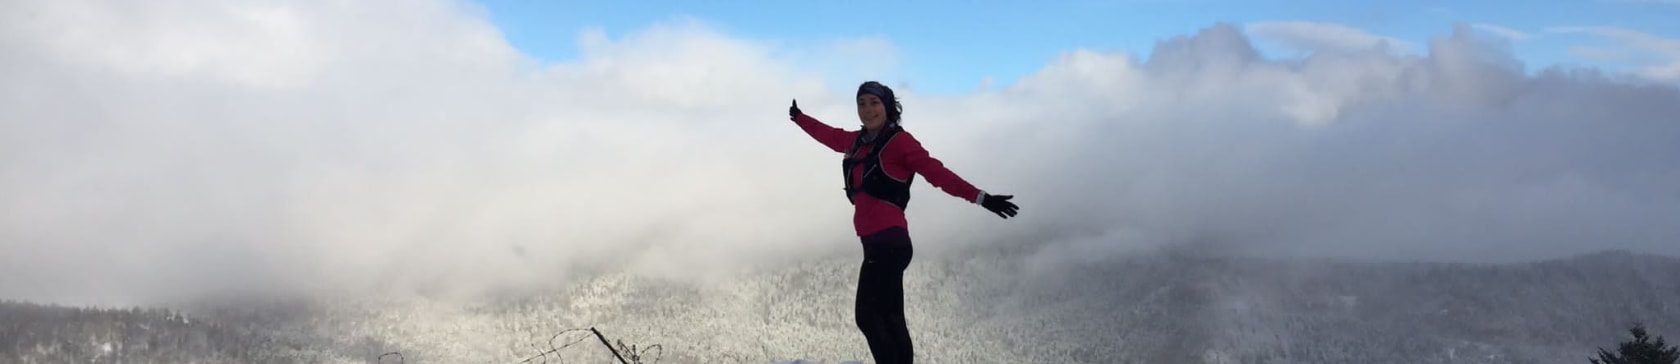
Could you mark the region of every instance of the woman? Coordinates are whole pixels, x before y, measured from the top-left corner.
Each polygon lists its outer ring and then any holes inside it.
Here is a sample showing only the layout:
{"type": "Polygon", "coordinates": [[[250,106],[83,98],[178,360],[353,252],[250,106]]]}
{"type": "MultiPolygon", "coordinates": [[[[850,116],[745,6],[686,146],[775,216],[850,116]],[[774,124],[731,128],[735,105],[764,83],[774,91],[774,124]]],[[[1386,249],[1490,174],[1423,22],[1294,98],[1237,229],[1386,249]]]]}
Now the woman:
{"type": "Polygon", "coordinates": [[[911,363],[913,355],[911,340],[904,315],[902,277],[913,256],[904,211],[910,198],[909,190],[915,175],[922,175],[934,186],[953,196],[976,203],[1006,219],[1017,214],[1018,207],[1010,201],[1012,195],[991,195],[975,187],[945,168],[939,160],[932,157],[911,134],[901,128],[899,124],[902,109],[891,89],[875,81],[861,84],[856,94],[857,112],[863,128],[858,131],[847,131],[829,126],[801,112],[795,100],[790,108],[790,118],[814,139],[837,152],[844,153],[842,173],[847,197],[854,207],[854,227],[863,244],[864,261],[860,270],[855,310],[856,325],[863,333],[876,362],[882,364],[911,363]]]}

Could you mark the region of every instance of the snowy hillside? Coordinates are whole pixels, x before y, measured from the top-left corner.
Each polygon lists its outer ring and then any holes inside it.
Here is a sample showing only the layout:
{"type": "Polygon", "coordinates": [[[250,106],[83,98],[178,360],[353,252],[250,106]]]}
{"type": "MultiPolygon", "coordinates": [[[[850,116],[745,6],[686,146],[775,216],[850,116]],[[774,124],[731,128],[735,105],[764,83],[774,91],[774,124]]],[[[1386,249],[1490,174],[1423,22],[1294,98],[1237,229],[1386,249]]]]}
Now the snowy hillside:
{"type": "MultiPolygon", "coordinates": [[[[1595,347],[1612,345],[1631,322],[1644,322],[1657,334],[1680,339],[1680,259],[1622,253],[1604,253],[1551,261],[1501,265],[1364,263],[1205,257],[1166,253],[1117,256],[1072,266],[1028,267],[1018,254],[974,251],[918,259],[907,278],[908,308],[920,363],[1582,363],[1595,347]]],[[[381,352],[401,352],[406,363],[514,363],[568,342],[580,342],[547,357],[583,362],[606,362],[609,356],[593,338],[567,329],[597,327],[613,340],[636,346],[644,362],[677,363],[834,363],[868,359],[867,350],[850,322],[855,262],[840,258],[796,264],[718,285],[699,286],[618,275],[599,276],[562,291],[462,304],[420,299],[366,299],[342,302],[234,303],[188,308],[185,316],[161,310],[88,310],[9,303],[0,306],[0,362],[373,362],[381,352]]]]}

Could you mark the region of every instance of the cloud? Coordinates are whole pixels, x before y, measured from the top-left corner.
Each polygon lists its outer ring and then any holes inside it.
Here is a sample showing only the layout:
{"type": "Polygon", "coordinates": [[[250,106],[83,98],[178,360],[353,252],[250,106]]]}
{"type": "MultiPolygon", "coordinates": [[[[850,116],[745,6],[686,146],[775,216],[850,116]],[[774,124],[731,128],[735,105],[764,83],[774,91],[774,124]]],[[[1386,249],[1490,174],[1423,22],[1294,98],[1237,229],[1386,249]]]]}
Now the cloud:
{"type": "Polygon", "coordinates": [[[1526,40],[1533,38],[1531,34],[1508,28],[1490,24],[1483,24],[1479,23],[1472,25],[1477,29],[1485,31],[1504,38],[1517,41],[1526,40]]]}
{"type": "Polygon", "coordinates": [[[1596,47],[1584,46],[1571,46],[1568,51],[1571,55],[1582,58],[1592,60],[1608,62],[1625,62],[1632,58],[1623,52],[1596,47]]]}
{"type": "Polygon", "coordinates": [[[889,40],[883,37],[874,36],[864,38],[835,40],[819,44],[805,53],[818,58],[790,60],[799,64],[822,69],[843,70],[823,74],[823,79],[836,80],[883,80],[896,78],[899,67],[900,50],[889,40]]]}
{"type": "MultiPolygon", "coordinates": [[[[1675,254],[1664,242],[1680,232],[1654,217],[1672,215],[1674,195],[1657,187],[1680,182],[1673,160],[1679,126],[1664,115],[1680,109],[1675,88],[1625,85],[1592,76],[1547,71],[1529,77],[1499,46],[1483,43],[1464,28],[1431,41],[1427,57],[1414,58],[1367,54],[1316,55],[1299,63],[1260,59],[1233,27],[1221,26],[1162,43],[1150,59],[1138,62],[1123,54],[1079,53],[1051,65],[1015,89],[986,95],[1012,105],[1038,105],[1071,117],[1046,117],[971,104],[951,119],[1002,119],[985,126],[1015,133],[981,140],[1026,146],[1006,152],[976,152],[958,160],[986,160],[988,167],[1009,170],[982,178],[1015,188],[1023,198],[1023,220],[1041,224],[1018,235],[1018,243],[1083,240],[1092,236],[1159,237],[1115,246],[1137,249],[1168,243],[1203,247],[1213,253],[1317,255],[1387,260],[1513,261],[1616,247],[1675,254]]],[[[986,230],[970,238],[1013,232],[986,230]]]]}
{"type": "Polygon", "coordinates": [[[1418,48],[1415,44],[1396,38],[1377,36],[1358,29],[1338,24],[1306,22],[1260,22],[1247,24],[1244,29],[1248,34],[1260,38],[1281,43],[1287,47],[1302,51],[1323,51],[1354,52],[1378,50],[1384,51],[1411,52],[1418,48]]]}
{"type": "MultiPolygon", "coordinates": [[[[677,19],[621,36],[587,29],[578,36],[581,58],[546,64],[514,51],[482,16],[453,2],[300,2],[277,6],[265,2],[163,3],[145,9],[107,2],[55,1],[0,4],[0,78],[0,235],[0,297],[69,302],[135,302],[233,295],[424,293],[446,295],[551,287],[580,272],[618,268],[669,278],[698,279],[806,257],[857,253],[832,154],[785,120],[788,98],[834,126],[850,127],[849,75],[891,71],[897,53],[886,39],[866,38],[804,48],[725,35],[693,19],[677,19]],[[276,47],[248,46],[254,40],[276,40],[276,47]]],[[[1367,52],[1325,52],[1286,62],[1264,59],[1236,26],[1220,25],[1163,41],[1148,58],[1076,49],[1022,81],[965,95],[926,97],[906,89],[906,124],[947,166],[988,191],[1017,194],[1024,214],[1007,222],[919,182],[910,218],[920,254],[972,246],[1067,246],[1048,250],[1092,254],[1163,245],[1206,247],[1232,253],[1326,255],[1374,259],[1511,260],[1621,247],[1673,254],[1680,210],[1675,88],[1622,84],[1585,75],[1550,73],[1528,76],[1510,55],[1459,30],[1428,43],[1426,57],[1367,52]]],[[[1335,47],[1370,45],[1368,40],[1306,42],[1335,47]]],[[[1049,264],[1074,257],[1035,257],[1049,264]]]]}
{"type": "Polygon", "coordinates": [[[1680,40],[1662,37],[1635,30],[1612,27],[1555,27],[1547,30],[1554,32],[1563,33],[1585,33],[1597,35],[1622,42],[1628,46],[1637,49],[1662,55],[1666,57],[1680,58],[1680,40]]]}
{"type": "Polygon", "coordinates": [[[1649,79],[1667,81],[1680,83],[1680,61],[1665,65],[1648,67],[1639,73],[1649,79]]]}
{"type": "MultiPolygon", "coordinates": [[[[843,247],[846,212],[814,191],[830,185],[827,164],[808,163],[827,156],[787,124],[782,110],[790,97],[800,97],[807,110],[845,116],[848,95],[830,95],[818,75],[841,70],[794,66],[761,43],[728,38],[681,18],[619,39],[588,30],[580,37],[581,59],[546,65],[512,50],[484,19],[447,1],[406,4],[298,2],[283,7],[298,27],[238,33],[259,21],[237,15],[271,6],[263,1],[137,10],[103,2],[8,2],[0,21],[8,25],[0,70],[10,81],[0,93],[0,189],[7,196],[0,205],[0,296],[75,301],[181,298],[215,294],[330,294],[377,289],[448,293],[561,283],[571,273],[593,267],[668,266],[720,272],[745,257],[843,247]],[[265,37],[292,38],[313,54],[294,54],[299,48],[246,46],[265,37]],[[295,59],[322,60],[303,69],[280,65],[295,59]],[[835,239],[809,239],[811,231],[832,232],[835,239]],[[791,219],[781,211],[807,210],[791,219]]],[[[856,59],[856,52],[823,55],[807,49],[801,58],[856,59]]]]}
{"type": "Polygon", "coordinates": [[[1646,61],[1629,61],[1640,69],[1636,72],[1647,79],[1660,82],[1680,83],[1680,39],[1667,38],[1635,30],[1613,27],[1554,27],[1546,30],[1553,33],[1578,34],[1590,34],[1617,42],[1620,46],[1617,51],[1598,49],[1588,52],[1571,51],[1576,55],[1590,58],[1615,53],[1637,54],[1653,57],[1646,61]]]}

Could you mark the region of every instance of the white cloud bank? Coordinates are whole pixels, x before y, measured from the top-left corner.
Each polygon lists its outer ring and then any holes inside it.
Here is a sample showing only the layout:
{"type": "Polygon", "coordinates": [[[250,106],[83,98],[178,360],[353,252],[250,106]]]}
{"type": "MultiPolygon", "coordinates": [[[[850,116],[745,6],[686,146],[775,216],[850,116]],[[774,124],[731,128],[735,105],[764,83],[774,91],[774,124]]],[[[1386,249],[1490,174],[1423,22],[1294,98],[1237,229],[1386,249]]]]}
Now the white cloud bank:
{"type": "MultiPolygon", "coordinates": [[[[863,81],[830,77],[891,72],[890,41],[866,39],[811,49],[790,49],[716,33],[702,24],[678,21],[622,37],[587,31],[579,39],[583,58],[546,66],[513,50],[476,9],[451,2],[146,2],[145,6],[89,1],[18,1],[0,8],[0,162],[0,297],[72,302],[127,302],[217,295],[412,291],[451,293],[542,286],[582,269],[623,266],[656,275],[695,277],[798,256],[856,253],[832,155],[784,120],[789,98],[835,126],[855,126],[848,93],[828,93],[863,81]]],[[[1674,88],[1614,83],[1589,74],[1551,72],[1528,78],[1509,54],[1479,43],[1464,29],[1429,42],[1426,56],[1327,52],[1302,61],[1265,60],[1236,28],[1222,25],[1164,41],[1149,59],[1077,50],[1016,84],[958,97],[927,98],[905,93],[907,124],[939,158],[984,189],[1019,195],[1023,216],[1007,222],[919,183],[911,214],[913,235],[930,251],[962,244],[1084,244],[1083,253],[1168,244],[1199,244],[1224,251],[1392,259],[1511,260],[1613,248],[1679,253],[1680,177],[1680,95],[1674,88]]]]}

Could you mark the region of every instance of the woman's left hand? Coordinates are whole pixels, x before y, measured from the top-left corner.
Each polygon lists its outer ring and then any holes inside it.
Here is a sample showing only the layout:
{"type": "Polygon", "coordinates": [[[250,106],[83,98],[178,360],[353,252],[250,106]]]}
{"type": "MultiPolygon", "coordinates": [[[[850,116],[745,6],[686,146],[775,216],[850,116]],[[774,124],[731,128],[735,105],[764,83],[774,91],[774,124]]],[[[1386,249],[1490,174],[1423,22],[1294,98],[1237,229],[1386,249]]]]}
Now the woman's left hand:
{"type": "Polygon", "coordinates": [[[1008,201],[1014,197],[1011,195],[999,195],[985,194],[981,202],[981,206],[1005,219],[1018,215],[1018,206],[1008,201]]]}

